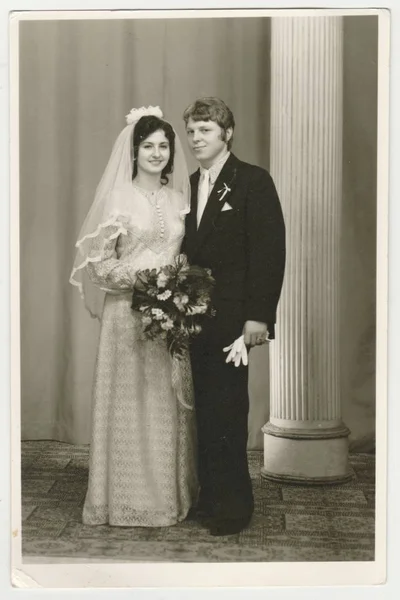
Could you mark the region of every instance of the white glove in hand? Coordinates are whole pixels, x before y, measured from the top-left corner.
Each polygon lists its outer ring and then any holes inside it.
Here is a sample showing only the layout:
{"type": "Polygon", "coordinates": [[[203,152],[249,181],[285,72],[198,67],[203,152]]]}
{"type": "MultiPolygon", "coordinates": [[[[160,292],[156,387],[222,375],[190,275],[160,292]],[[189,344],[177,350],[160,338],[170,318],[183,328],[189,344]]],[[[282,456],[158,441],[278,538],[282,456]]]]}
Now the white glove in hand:
{"type": "Polygon", "coordinates": [[[231,344],[230,346],[223,348],[223,352],[229,352],[229,353],[226,359],[226,363],[233,362],[236,368],[239,366],[241,362],[246,366],[248,363],[248,354],[246,346],[244,342],[244,336],[242,335],[231,344]]]}

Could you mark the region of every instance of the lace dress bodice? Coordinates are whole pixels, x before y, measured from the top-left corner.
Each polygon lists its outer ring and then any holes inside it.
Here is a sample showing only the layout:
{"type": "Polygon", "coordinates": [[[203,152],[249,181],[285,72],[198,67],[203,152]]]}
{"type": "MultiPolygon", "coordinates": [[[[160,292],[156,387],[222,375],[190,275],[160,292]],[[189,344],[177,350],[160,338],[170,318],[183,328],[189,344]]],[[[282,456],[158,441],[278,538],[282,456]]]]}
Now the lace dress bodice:
{"type": "Polygon", "coordinates": [[[126,232],[119,234],[117,240],[113,236],[114,225],[104,227],[100,235],[93,239],[93,246],[92,251],[100,250],[102,260],[87,264],[87,270],[92,281],[105,291],[111,293],[117,293],[125,290],[130,291],[135,280],[135,272],[142,269],[155,268],[171,263],[178,253],[184,233],[184,221],[179,212],[179,198],[177,193],[163,186],[158,192],[150,193],[133,184],[117,191],[125,196],[123,204],[128,208],[130,214],[124,216],[121,220],[126,232]]]}

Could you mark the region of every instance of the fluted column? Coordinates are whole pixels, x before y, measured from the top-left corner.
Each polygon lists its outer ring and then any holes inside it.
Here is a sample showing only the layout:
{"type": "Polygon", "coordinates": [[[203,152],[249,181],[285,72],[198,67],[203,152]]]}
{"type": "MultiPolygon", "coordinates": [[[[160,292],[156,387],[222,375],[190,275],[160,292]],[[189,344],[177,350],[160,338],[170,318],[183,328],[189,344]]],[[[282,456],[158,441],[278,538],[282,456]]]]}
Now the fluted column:
{"type": "Polygon", "coordinates": [[[342,179],[342,89],[343,85],[342,42],[342,17],[276,18],[272,20],[271,89],[271,157],[270,170],[281,198],[287,229],[287,266],[278,315],[277,337],[271,346],[271,397],[270,420],[264,427],[264,464],[263,475],[275,479],[308,483],[324,483],[342,481],[349,477],[348,452],[348,430],[341,421],[341,407],[339,361],[339,255],[342,179]]]}

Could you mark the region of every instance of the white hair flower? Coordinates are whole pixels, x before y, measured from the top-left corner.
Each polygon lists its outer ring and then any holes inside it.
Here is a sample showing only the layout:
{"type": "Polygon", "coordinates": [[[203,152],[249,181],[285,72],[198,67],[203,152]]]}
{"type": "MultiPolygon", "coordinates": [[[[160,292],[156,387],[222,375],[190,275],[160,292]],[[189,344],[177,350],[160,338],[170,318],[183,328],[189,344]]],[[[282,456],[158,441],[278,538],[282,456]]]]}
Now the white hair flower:
{"type": "Polygon", "coordinates": [[[127,116],[126,114],[126,121],[128,125],[138,121],[141,117],[146,116],[155,116],[161,119],[163,118],[163,114],[159,106],[151,106],[146,107],[143,106],[139,108],[133,108],[127,116]]]}

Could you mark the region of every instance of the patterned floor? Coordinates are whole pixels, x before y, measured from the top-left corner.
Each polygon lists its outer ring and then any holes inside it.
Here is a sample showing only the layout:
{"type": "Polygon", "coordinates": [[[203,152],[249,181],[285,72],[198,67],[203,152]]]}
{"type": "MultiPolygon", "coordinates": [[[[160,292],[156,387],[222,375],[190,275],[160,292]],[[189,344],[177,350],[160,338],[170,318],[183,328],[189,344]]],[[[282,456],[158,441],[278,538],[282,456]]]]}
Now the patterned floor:
{"type": "Polygon", "coordinates": [[[250,527],[239,534],[222,538],[212,538],[191,515],[184,523],[168,528],[123,528],[103,526],[92,527],[81,525],[81,515],[87,482],[88,447],[44,441],[22,443],[22,536],[24,562],[43,561],[43,557],[54,557],[48,561],[66,562],[70,559],[102,562],[165,561],[171,562],[290,561],[374,561],[375,495],[375,455],[361,454],[350,456],[355,478],[349,483],[337,486],[307,487],[273,483],[261,478],[262,452],[248,452],[255,496],[255,513],[250,527]]]}

